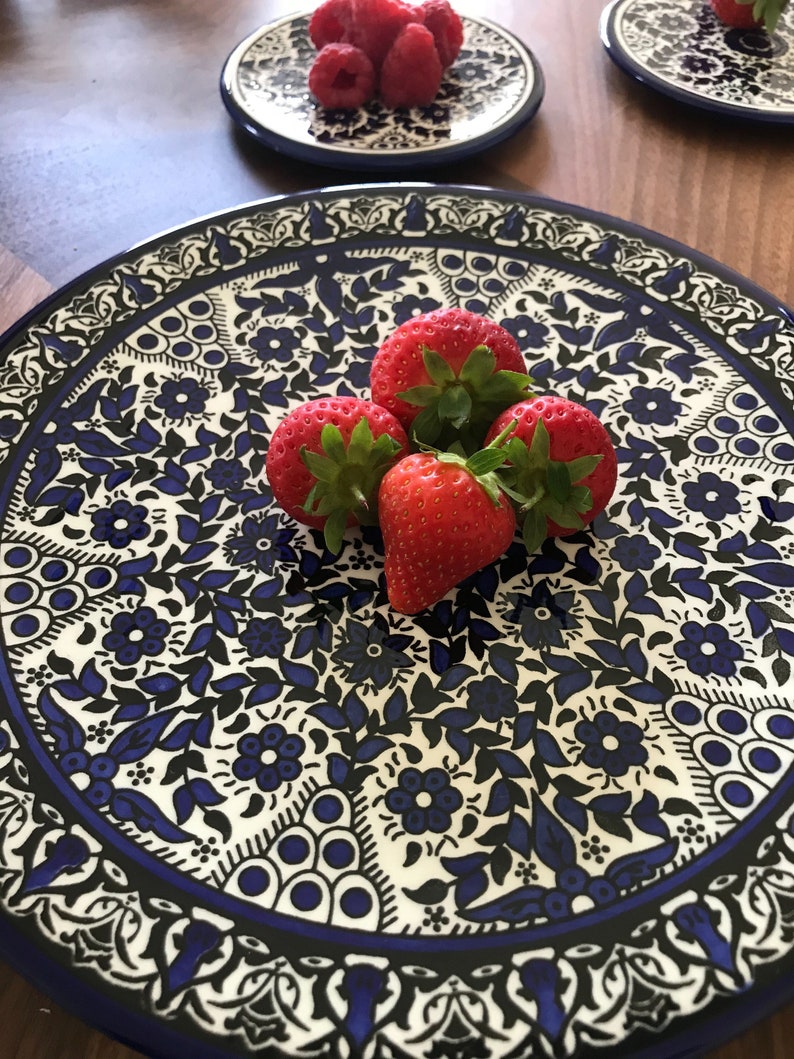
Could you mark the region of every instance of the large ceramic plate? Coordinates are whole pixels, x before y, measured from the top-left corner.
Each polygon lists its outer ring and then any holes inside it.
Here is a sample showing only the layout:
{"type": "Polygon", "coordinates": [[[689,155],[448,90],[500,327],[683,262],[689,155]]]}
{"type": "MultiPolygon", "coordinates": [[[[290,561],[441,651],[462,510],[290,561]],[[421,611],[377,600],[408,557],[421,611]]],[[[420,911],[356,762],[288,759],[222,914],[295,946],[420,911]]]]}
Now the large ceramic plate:
{"type": "Polygon", "coordinates": [[[630,76],[675,99],[717,113],[755,121],[789,124],[794,121],[794,16],[790,10],[784,12],[773,35],[768,35],[765,31],[730,29],[717,18],[706,0],[613,0],[601,17],[601,37],[610,57],[630,76]]]}
{"type": "Polygon", "coordinates": [[[669,1055],[715,1042],[791,991],[794,870],[792,658],[794,591],[792,384],[794,345],[790,316],[748,283],[685,248],[601,215],[496,191],[405,184],[335,189],[249,205],[151,240],[60,292],[5,339],[2,378],[2,722],[0,728],[0,887],[3,951],[67,1004],[146,1051],[169,1056],[528,1056],[669,1055]],[[522,545],[414,619],[388,609],[378,536],[350,531],[339,559],[274,508],[261,467],[270,434],[289,407],[321,393],[367,393],[369,361],[384,336],[415,312],[458,303],[493,317],[517,335],[540,388],[564,393],[596,410],[615,434],[620,487],[596,526],[527,558],[522,545]]]}
{"type": "Polygon", "coordinates": [[[339,168],[401,170],[452,162],[484,150],[505,139],[531,120],[543,100],[544,82],[540,66],[528,48],[512,34],[488,20],[464,17],[464,45],[454,65],[447,71],[436,101],[429,107],[389,110],[376,101],[352,111],[331,110],[318,106],[308,92],[308,74],[317,51],[308,35],[309,14],[284,18],[258,29],[235,48],[222,69],[221,94],[230,115],[242,128],[268,147],[303,160],[339,168]]]}

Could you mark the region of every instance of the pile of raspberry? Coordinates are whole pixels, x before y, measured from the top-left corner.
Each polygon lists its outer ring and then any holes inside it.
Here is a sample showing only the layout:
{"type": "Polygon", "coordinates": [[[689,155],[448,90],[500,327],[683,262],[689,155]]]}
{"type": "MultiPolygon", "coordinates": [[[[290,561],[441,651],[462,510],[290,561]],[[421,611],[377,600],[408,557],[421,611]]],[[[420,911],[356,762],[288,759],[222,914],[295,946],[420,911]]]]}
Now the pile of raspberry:
{"type": "Polygon", "coordinates": [[[319,103],[327,108],[354,109],[378,97],[387,108],[430,106],[439,91],[443,73],[456,59],[463,41],[463,23],[447,0],[425,0],[420,4],[407,3],[402,0],[324,0],[311,17],[309,28],[311,39],[318,51],[309,74],[309,88],[319,103]]]}

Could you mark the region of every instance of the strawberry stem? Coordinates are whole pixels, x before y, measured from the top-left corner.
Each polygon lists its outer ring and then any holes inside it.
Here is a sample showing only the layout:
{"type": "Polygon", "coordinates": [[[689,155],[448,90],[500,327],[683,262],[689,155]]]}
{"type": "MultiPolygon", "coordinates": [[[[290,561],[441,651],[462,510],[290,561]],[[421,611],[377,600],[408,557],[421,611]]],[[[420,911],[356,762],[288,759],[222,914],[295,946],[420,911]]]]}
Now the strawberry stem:
{"type": "Polygon", "coordinates": [[[363,415],[354,428],[346,445],[340,429],[333,424],[325,424],[320,437],[321,453],[315,452],[303,446],[300,451],[301,458],[315,480],[303,504],[303,509],[308,515],[324,517],[323,531],[326,547],[335,555],[341,550],[343,536],[350,517],[360,524],[374,524],[377,520],[377,491],[383,476],[392,464],[401,447],[399,442],[386,433],[374,440],[368,419],[363,415]]]}
{"type": "MultiPolygon", "coordinates": [[[[592,495],[590,489],[581,483],[591,474],[603,457],[599,454],[588,455],[568,461],[560,461],[550,458],[550,438],[543,418],[538,418],[529,446],[516,436],[508,437],[502,446],[508,460],[499,469],[502,490],[511,498],[520,516],[524,516],[523,533],[525,543],[530,554],[538,549],[547,535],[547,519],[566,529],[578,529],[584,526],[583,516],[592,508],[592,495]]],[[[514,420],[507,429],[508,436],[517,424],[514,420]]]]}
{"type": "Polygon", "coordinates": [[[479,449],[492,422],[507,408],[533,395],[530,389],[533,381],[528,374],[496,369],[496,358],[486,345],[479,345],[470,352],[457,375],[447,361],[438,352],[423,346],[423,363],[431,384],[415,386],[397,394],[403,401],[422,409],[412,424],[412,436],[417,444],[448,450],[457,439],[470,455],[479,449]]]}

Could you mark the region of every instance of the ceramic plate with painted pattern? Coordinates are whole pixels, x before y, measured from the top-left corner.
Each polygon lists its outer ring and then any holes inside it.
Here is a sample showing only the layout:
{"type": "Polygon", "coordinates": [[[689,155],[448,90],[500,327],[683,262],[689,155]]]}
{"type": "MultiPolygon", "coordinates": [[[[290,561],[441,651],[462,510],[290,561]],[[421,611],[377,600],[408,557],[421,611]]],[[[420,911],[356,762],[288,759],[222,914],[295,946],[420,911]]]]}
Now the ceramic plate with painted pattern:
{"type": "Polygon", "coordinates": [[[376,101],[355,110],[334,110],[320,107],[308,92],[308,74],[317,52],[308,34],[309,14],[282,18],[255,31],[237,46],[225,63],[221,78],[221,95],[230,114],[240,127],[266,146],[305,161],[339,168],[370,169],[395,171],[453,162],[483,151],[509,137],[533,118],[545,94],[543,74],[536,58],[516,36],[488,20],[463,16],[464,40],[460,55],[446,73],[439,93],[431,106],[390,110],[376,101]]]}
{"type": "Polygon", "coordinates": [[[794,520],[792,390],[794,335],[790,314],[746,281],[690,250],[616,220],[551,202],[483,189],[403,184],[340,188],[252,204],[160,236],[105,264],[53,297],[4,338],[0,386],[1,490],[0,938],[4,954],[89,1020],[157,1055],[461,1057],[668,1055],[712,1044],[784,997],[792,980],[794,869],[792,657],[794,653],[794,520]],[[621,472],[615,498],[593,527],[528,557],[519,540],[503,557],[416,618],[395,614],[386,603],[378,532],[349,531],[340,557],[329,557],[318,535],[279,514],[262,472],[269,435],[290,407],[320,394],[367,394],[370,358],[394,327],[417,313],[457,303],[493,318],[516,335],[540,390],[563,393],[593,409],[613,431],[621,472]]]}
{"type": "Polygon", "coordinates": [[[762,122],[790,124],[794,121],[794,12],[786,10],[772,35],[763,30],[745,30],[728,27],[716,16],[707,0],[614,0],[602,13],[601,36],[610,58],[630,76],[675,99],[723,115],[762,122]]]}

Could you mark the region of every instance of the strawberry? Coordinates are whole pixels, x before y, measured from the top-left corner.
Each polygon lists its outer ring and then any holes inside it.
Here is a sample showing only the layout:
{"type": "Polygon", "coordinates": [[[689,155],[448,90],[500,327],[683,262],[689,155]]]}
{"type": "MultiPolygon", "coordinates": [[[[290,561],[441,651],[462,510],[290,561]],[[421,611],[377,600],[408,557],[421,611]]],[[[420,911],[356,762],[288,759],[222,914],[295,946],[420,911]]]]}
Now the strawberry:
{"type": "Polygon", "coordinates": [[[600,420],[588,409],[569,400],[555,396],[542,396],[523,401],[506,410],[495,420],[486,438],[486,443],[508,431],[502,447],[508,459],[502,470],[503,487],[514,500],[524,517],[523,536],[529,553],[536,551],[547,536],[566,536],[582,528],[604,509],[615,488],[617,469],[616,455],[609,435],[600,420]]]}
{"type": "Polygon", "coordinates": [[[415,614],[436,602],[461,581],[498,558],[508,547],[515,533],[516,521],[510,501],[500,488],[493,471],[505,458],[504,451],[495,447],[477,452],[467,460],[452,453],[424,451],[404,457],[385,474],[380,485],[378,505],[385,550],[385,576],[389,601],[394,609],[404,614],[415,614]]]}
{"type": "Polygon", "coordinates": [[[711,6],[719,18],[726,24],[732,27],[748,29],[764,27],[769,34],[773,33],[781,14],[788,4],[788,0],[710,0],[711,6]]]}
{"type": "Polygon", "coordinates": [[[345,528],[356,523],[376,524],[377,490],[383,475],[398,458],[408,452],[408,441],[403,427],[387,410],[360,398],[338,396],[312,400],[292,410],[278,425],[268,447],[265,471],[275,499],[290,516],[300,522],[324,531],[326,545],[331,552],[339,553],[345,528]]]}
{"type": "Polygon", "coordinates": [[[505,408],[530,395],[530,379],[519,347],[512,335],[496,323],[467,310],[456,307],[436,310],[412,318],[400,325],[380,347],[373,360],[370,377],[373,401],[389,409],[418,442],[446,449],[459,440],[469,453],[479,448],[491,422],[505,408]]]}

